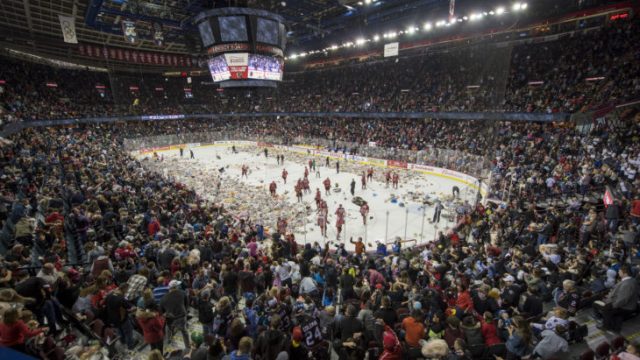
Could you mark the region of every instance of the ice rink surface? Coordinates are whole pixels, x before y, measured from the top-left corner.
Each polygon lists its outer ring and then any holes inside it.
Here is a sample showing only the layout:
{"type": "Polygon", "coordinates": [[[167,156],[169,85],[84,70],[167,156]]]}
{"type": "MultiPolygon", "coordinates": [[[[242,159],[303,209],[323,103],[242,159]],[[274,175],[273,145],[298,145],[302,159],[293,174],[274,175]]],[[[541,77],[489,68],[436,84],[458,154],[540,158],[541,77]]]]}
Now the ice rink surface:
{"type": "MultiPolygon", "coordinates": [[[[453,205],[446,208],[439,223],[432,223],[434,211],[431,205],[422,205],[426,195],[431,203],[437,198],[451,197],[453,185],[461,189],[460,198],[473,204],[476,192],[461,183],[441,177],[426,175],[412,170],[394,169],[400,176],[399,189],[385,186],[384,175],[388,168],[374,167],[374,180],[366,184],[368,189],[361,189],[361,173],[370,166],[340,160],[340,174],[335,169],[336,159],[330,159],[330,167],[325,166],[326,158],[269,148],[269,157],[264,156],[263,148],[239,146],[234,154],[229,147],[202,147],[193,149],[195,159],[189,159],[189,150],[185,149],[183,157],[175,150],[160,152],[165,161],[154,163],[152,168],[191,187],[203,198],[217,202],[223,202],[237,216],[250,217],[252,222],[260,222],[274,232],[278,215],[287,218],[289,223],[288,231],[293,231],[298,244],[318,242],[322,245],[329,240],[334,246],[337,235],[335,224],[335,211],[341,203],[347,213],[340,241],[345,242],[348,250],[354,249],[348,239],[366,238],[367,250],[374,250],[377,241],[385,241],[390,244],[397,237],[416,240],[405,245],[411,246],[417,243],[432,241],[438,231],[444,231],[454,224],[444,216],[447,211],[454,212],[453,205]],[[329,209],[329,221],[326,238],[322,237],[318,226],[315,199],[316,188],[320,189],[329,209]],[[304,195],[302,204],[298,204],[294,189],[297,180],[303,178],[305,167],[310,159],[315,159],[319,177],[311,169],[308,176],[311,192],[304,195]],[[368,202],[370,209],[367,225],[363,224],[359,206],[353,203],[349,187],[353,178],[356,182],[355,195],[368,202]],[[278,198],[270,198],[268,187],[272,181],[276,181],[278,198]],[[332,190],[327,197],[322,182],[329,176],[332,190]],[[275,154],[282,154],[286,157],[283,166],[277,163],[275,154]],[[243,164],[249,167],[248,177],[241,177],[243,164]],[[286,185],[281,176],[283,168],[287,170],[288,177],[286,185]],[[221,193],[215,192],[217,180],[221,182],[221,193]],[[230,206],[234,203],[250,203],[250,206],[230,206]],[[334,191],[337,183],[340,192],[334,191]]],[[[151,157],[137,154],[138,158],[151,157]]]]}

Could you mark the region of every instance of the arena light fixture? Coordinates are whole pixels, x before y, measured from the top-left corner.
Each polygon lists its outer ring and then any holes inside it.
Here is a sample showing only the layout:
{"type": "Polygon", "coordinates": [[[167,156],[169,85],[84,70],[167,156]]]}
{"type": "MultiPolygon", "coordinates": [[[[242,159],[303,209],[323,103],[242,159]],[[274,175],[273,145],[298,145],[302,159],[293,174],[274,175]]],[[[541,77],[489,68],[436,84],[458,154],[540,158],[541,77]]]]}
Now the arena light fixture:
{"type": "Polygon", "coordinates": [[[505,13],[505,8],[503,7],[497,7],[495,11],[496,15],[501,15],[505,13]]]}
{"type": "Polygon", "coordinates": [[[463,20],[467,21],[469,18],[467,16],[463,16],[463,20]]]}
{"type": "Polygon", "coordinates": [[[445,25],[446,23],[446,21],[445,20],[441,20],[437,22],[436,22],[435,26],[437,27],[441,27],[445,25]]]}
{"type": "Polygon", "coordinates": [[[356,38],[355,44],[359,46],[362,45],[366,43],[366,39],[362,38],[358,38],[357,40],[356,38]]]}
{"type": "Polygon", "coordinates": [[[521,3],[521,10],[523,10],[527,9],[528,5],[527,3],[521,3]]]}
{"type": "Polygon", "coordinates": [[[429,22],[428,22],[424,24],[423,29],[426,31],[430,31],[432,28],[432,24],[429,22]]]}
{"type": "Polygon", "coordinates": [[[377,41],[375,42],[379,41],[380,37],[380,36],[376,34],[375,36],[374,34],[373,41],[377,41]]]}
{"type": "Polygon", "coordinates": [[[406,34],[410,34],[410,35],[415,33],[415,27],[413,26],[409,26],[405,31],[406,34]]]}
{"type": "Polygon", "coordinates": [[[338,48],[338,46],[336,45],[331,45],[330,50],[337,50],[338,48]]]}
{"type": "Polygon", "coordinates": [[[372,0],[364,0],[364,2],[367,6],[368,5],[372,3],[372,0]]]}

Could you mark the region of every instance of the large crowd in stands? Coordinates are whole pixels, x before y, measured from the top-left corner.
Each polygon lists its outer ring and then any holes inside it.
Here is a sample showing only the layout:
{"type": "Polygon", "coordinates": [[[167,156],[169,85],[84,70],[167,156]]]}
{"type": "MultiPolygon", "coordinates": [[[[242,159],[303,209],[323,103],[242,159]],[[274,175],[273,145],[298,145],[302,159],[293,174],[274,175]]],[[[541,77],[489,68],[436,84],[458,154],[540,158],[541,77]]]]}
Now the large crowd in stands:
{"type": "MultiPolygon", "coordinates": [[[[0,141],[0,346],[48,359],[79,358],[271,359],[565,359],[573,344],[583,342],[587,331],[578,319],[583,309],[592,310],[612,342],[596,349],[600,359],[639,359],[640,350],[619,336],[626,321],[638,313],[640,193],[638,176],[640,121],[633,110],[614,123],[602,123],[584,131],[574,125],[469,121],[325,119],[305,118],[206,120],[139,122],[26,129],[0,141]],[[374,247],[354,238],[356,252],[310,242],[303,246],[271,225],[227,212],[221,204],[206,201],[185,186],[148,171],[124,150],[124,139],[171,134],[188,139],[199,134],[218,132],[282,139],[286,144],[305,139],[329,139],[354,145],[333,150],[363,154],[371,141],[379,148],[433,152],[445,148],[485,157],[492,172],[492,195],[507,202],[480,202],[460,215],[460,224],[420,247],[378,244],[374,247]],[[606,205],[601,201],[607,185],[614,200],[606,205]]],[[[505,103],[501,106],[493,89],[476,102],[464,98],[468,81],[495,81],[458,70],[439,73],[428,83],[409,73],[411,66],[394,67],[392,63],[352,67],[339,82],[338,71],[312,72],[278,90],[283,94],[304,85],[305,93],[270,108],[255,97],[237,102],[253,105],[252,111],[268,109],[412,111],[430,108],[467,110],[572,111],[635,98],[639,92],[636,21],[537,46],[546,51],[514,48],[505,103]],[[366,109],[342,95],[355,92],[370,104],[366,109]],[[524,85],[534,78],[546,81],[539,90],[524,85]],[[582,80],[589,76],[605,76],[596,86],[582,80]],[[403,87],[393,79],[412,85],[409,93],[398,93],[403,87]],[[415,96],[426,90],[431,96],[415,96]]],[[[41,66],[12,63],[0,71],[7,81],[1,96],[4,120],[100,115],[124,111],[83,88],[89,82],[81,72],[76,77],[48,72],[41,66]],[[56,81],[60,93],[76,94],[64,103],[28,81],[56,81]]],[[[402,59],[429,73],[431,66],[445,66],[452,59],[442,54],[444,60],[402,59]]],[[[97,72],[91,82],[107,81],[97,72]]]]}
{"type": "Polygon", "coordinates": [[[312,112],[335,111],[360,112],[468,111],[506,111],[548,113],[561,112],[581,112],[640,98],[640,51],[636,45],[640,40],[639,21],[635,18],[567,36],[559,35],[555,41],[498,47],[492,45],[435,50],[427,49],[416,55],[325,70],[310,70],[298,73],[287,74],[277,90],[252,92],[228,90],[219,93],[209,78],[195,77],[190,84],[183,78],[166,78],[155,75],[110,74],[99,72],[59,69],[6,59],[1,60],[0,79],[5,81],[0,97],[2,122],[22,120],[71,118],[80,115],[123,115],[148,113],[223,112],[312,112]],[[184,88],[190,88],[194,99],[185,99],[184,88]],[[104,97],[100,95],[95,85],[105,86],[104,97]],[[47,82],[57,84],[55,88],[46,87],[47,82]]]}

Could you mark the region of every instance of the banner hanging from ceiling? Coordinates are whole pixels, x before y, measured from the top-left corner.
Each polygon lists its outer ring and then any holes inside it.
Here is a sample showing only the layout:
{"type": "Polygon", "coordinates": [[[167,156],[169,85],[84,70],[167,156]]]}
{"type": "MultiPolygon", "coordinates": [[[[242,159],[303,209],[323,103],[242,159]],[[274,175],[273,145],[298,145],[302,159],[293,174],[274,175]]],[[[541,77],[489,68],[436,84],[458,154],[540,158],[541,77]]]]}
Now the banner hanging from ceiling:
{"type": "Polygon", "coordinates": [[[122,27],[125,40],[127,42],[131,44],[135,44],[137,40],[137,34],[135,22],[128,20],[123,20],[122,23],[122,27]]]}
{"type": "Polygon", "coordinates": [[[69,43],[76,44],[78,43],[77,38],[75,26],[75,19],[70,16],[58,15],[61,28],[65,43],[69,43]]]}
{"type": "Polygon", "coordinates": [[[154,42],[157,46],[162,47],[164,42],[164,35],[163,31],[162,24],[158,23],[154,23],[153,26],[153,36],[154,42]]]}
{"type": "Polygon", "coordinates": [[[80,55],[93,58],[98,58],[113,61],[120,61],[129,63],[179,67],[191,67],[195,66],[197,62],[193,60],[191,56],[187,55],[142,51],[89,44],[79,44],[78,49],[80,55]]]}

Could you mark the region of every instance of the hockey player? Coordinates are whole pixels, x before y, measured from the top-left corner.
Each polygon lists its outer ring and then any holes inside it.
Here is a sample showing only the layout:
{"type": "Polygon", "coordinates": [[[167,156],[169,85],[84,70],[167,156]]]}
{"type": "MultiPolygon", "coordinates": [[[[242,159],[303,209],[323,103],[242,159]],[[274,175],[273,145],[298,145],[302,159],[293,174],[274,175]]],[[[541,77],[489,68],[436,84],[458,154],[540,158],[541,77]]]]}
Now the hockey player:
{"type": "Polygon", "coordinates": [[[303,187],[302,180],[299,179],[294,188],[298,202],[302,202],[303,192],[303,187]]]}
{"type": "Polygon", "coordinates": [[[269,187],[269,190],[272,197],[276,197],[276,192],[277,186],[275,181],[272,181],[269,187]]]}
{"type": "Polygon", "coordinates": [[[385,174],[385,180],[386,188],[390,187],[389,186],[389,184],[391,180],[392,174],[391,176],[391,171],[387,171],[385,174]]]}
{"type": "Polygon", "coordinates": [[[249,178],[248,177],[248,171],[249,167],[247,165],[243,164],[241,169],[242,169],[241,177],[249,178]]]}
{"type": "Polygon", "coordinates": [[[331,183],[330,179],[327,177],[323,182],[323,183],[325,190],[325,195],[330,195],[331,183]]]}
{"type": "Polygon", "coordinates": [[[394,189],[398,189],[399,178],[399,174],[395,172],[393,174],[392,181],[393,187],[394,189]]]}
{"type": "Polygon", "coordinates": [[[308,193],[310,193],[310,190],[309,179],[305,177],[302,181],[302,188],[305,194],[308,193]]]}
{"type": "Polygon", "coordinates": [[[362,216],[363,220],[363,224],[366,225],[367,223],[367,219],[369,211],[369,207],[367,202],[365,202],[361,205],[360,210],[360,212],[362,216]]]}
{"type": "Polygon", "coordinates": [[[318,208],[320,207],[320,203],[322,200],[321,193],[318,187],[316,190],[316,193],[314,199],[318,208]]]}
{"type": "Polygon", "coordinates": [[[345,217],[346,213],[344,207],[343,209],[342,204],[341,203],[335,213],[337,217],[336,224],[337,236],[337,240],[339,240],[342,229],[343,224],[344,225],[345,221],[345,217]]]}
{"type": "Polygon", "coordinates": [[[282,174],[282,178],[284,182],[284,184],[286,184],[288,173],[286,169],[283,169],[282,174]]]}
{"type": "Polygon", "coordinates": [[[374,171],[372,167],[370,167],[367,171],[367,180],[368,182],[372,181],[373,177],[373,175],[374,171]]]}
{"type": "Polygon", "coordinates": [[[361,177],[361,188],[362,190],[366,190],[367,188],[367,178],[364,171],[363,170],[361,177]]]}
{"type": "Polygon", "coordinates": [[[328,236],[327,235],[326,230],[327,232],[327,226],[328,222],[327,215],[328,215],[325,209],[321,207],[317,210],[318,215],[317,220],[317,221],[321,231],[321,235],[324,237],[328,236]]]}

